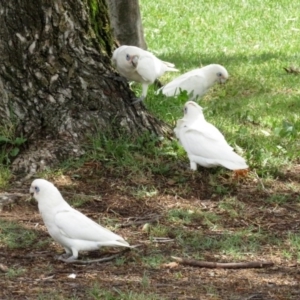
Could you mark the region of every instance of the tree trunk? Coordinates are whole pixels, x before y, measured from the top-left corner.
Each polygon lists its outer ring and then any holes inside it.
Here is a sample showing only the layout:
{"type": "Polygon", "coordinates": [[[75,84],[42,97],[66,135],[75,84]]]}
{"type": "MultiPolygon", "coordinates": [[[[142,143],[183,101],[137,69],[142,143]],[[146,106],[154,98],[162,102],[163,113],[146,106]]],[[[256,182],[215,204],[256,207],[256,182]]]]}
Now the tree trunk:
{"type": "Polygon", "coordinates": [[[109,13],[114,35],[119,45],[131,45],[139,47],[146,50],[147,46],[145,41],[139,5],[139,0],[106,0],[109,8],[109,13]]]}
{"type": "Polygon", "coordinates": [[[84,151],[80,145],[85,141],[87,135],[96,131],[109,132],[116,135],[124,133],[135,136],[147,131],[160,135],[169,132],[169,128],[153,117],[141,105],[133,106],[131,102],[134,96],[127,85],[111,66],[110,59],[113,41],[110,31],[106,4],[104,0],[15,0],[15,1],[0,1],[0,137],[4,129],[13,131],[14,137],[23,135],[27,140],[27,149],[20,154],[13,164],[14,170],[35,171],[72,156],[80,156],[84,151]]]}

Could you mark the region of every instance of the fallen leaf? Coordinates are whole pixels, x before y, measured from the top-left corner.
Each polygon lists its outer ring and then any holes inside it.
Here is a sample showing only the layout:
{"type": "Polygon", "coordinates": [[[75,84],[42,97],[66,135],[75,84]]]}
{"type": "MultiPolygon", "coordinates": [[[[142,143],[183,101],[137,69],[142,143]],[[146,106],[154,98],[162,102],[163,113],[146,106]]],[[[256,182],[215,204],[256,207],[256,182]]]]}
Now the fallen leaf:
{"type": "Polygon", "coordinates": [[[149,233],[151,229],[151,225],[149,223],[145,223],[142,228],[142,231],[149,233]]]}
{"type": "Polygon", "coordinates": [[[247,177],[249,170],[250,169],[238,169],[240,170],[235,170],[233,171],[233,175],[234,179],[238,179],[240,177],[247,177]]]}
{"type": "Polygon", "coordinates": [[[171,268],[175,268],[179,265],[178,264],[177,262],[169,262],[171,263],[166,263],[162,265],[164,267],[171,268]]]}
{"type": "Polygon", "coordinates": [[[167,181],[167,184],[170,185],[175,185],[176,183],[176,181],[171,179],[167,181]]]}
{"type": "Polygon", "coordinates": [[[8,270],[8,267],[2,264],[0,264],[0,271],[5,272],[9,271],[8,270]]]}

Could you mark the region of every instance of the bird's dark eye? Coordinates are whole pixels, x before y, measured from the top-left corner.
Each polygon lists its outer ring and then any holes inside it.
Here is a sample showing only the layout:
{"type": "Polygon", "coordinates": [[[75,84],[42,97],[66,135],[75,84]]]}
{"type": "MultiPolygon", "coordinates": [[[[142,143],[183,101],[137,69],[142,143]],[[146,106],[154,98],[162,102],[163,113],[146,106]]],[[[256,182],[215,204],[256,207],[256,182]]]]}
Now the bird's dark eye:
{"type": "Polygon", "coordinates": [[[129,61],[130,59],[130,55],[128,53],[126,56],[126,60],[129,61]]]}
{"type": "Polygon", "coordinates": [[[188,110],[188,108],[186,106],[184,109],[184,113],[186,114],[188,110]]]}
{"type": "Polygon", "coordinates": [[[39,187],[35,186],[35,188],[34,188],[36,192],[39,192],[40,191],[39,187]]]}
{"type": "Polygon", "coordinates": [[[218,72],[217,75],[218,77],[222,77],[222,73],[220,72],[218,72]]]}

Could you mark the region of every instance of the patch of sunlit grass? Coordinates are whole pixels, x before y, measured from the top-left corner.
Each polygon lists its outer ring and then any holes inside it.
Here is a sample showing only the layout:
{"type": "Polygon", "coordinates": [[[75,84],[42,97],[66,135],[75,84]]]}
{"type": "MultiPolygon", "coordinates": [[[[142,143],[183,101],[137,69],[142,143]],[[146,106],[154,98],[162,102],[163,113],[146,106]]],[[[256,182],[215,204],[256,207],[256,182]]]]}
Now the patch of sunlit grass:
{"type": "MultiPolygon", "coordinates": [[[[232,146],[237,146],[241,149],[251,168],[255,168],[259,176],[265,177],[270,175],[275,176],[279,170],[298,160],[300,148],[299,139],[300,122],[299,81],[297,76],[285,72],[283,68],[299,63],[297,31],[300,26],[299,18],[295,15],[298,5],[297,1],[282,0],[275,3],[271,0],[261,2],[257,0],[243,1],[216,1],[211,2],[199,1],[189,1],[188,5],[174,0],[170,0],[166,6],[164,1],[143,1],[141,5],[145,35],[149,50],[162,59],[173,63],[181,70],[180,74],[203,65],[218,63],[223,65],[229,70],[230,78],[226,85],[214,87],[200,102],[208,121],[218,127],[232,146]]],[[[178,118],[182,118],[182,107],[187,98],[183,96],[176,99],[154,95],[154,89],[150,88],[149,95],[145,102],[149,110],[173,126],[178,118]]],[[[167,83],[179,74],[169,73],[160,78],[163,83],[167,83]]]]}

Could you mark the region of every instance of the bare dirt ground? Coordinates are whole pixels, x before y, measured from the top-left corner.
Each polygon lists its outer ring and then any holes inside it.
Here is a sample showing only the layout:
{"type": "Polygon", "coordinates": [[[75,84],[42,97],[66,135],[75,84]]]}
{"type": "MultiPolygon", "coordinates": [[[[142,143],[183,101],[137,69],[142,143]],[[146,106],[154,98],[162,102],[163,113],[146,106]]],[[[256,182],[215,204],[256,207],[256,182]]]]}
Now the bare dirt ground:
{"type": "MultiPolygon", "coordinates": [[[[195,250],[178,243],[175,234],[177,225],[165,217],[168,210],[175,208],[192,207],[215,213],[220,217],[224,229],[230,232],[252,226],[254,232],[262,230],[270,232],[284,242],[289,232],[298,232],[300,219],[300,196],[299,192],[300,170],[299,166],[280,175],[275,182],[265,183],[264,188],[254,176],[238,181],[232,181],[228,172],[218,177],[223,187],[227,187],[226,194],[236,198],[243,206],[242,213],[235,217],[229,216],[227,211],[219,208],[218,203],[225,196],[216,192],[218,190],[211,181],[210,171],[200,170],[195,176],[186,171],[184,183],[176,183],[176,177],[148,176],[133,179],[130,174],[121,178],[97,165],[88,164],[66,176],[55,177],[55,183],[67,201],[77,193],[89,195],[89,201],[79,208],[84,213],[95,220],[110,220],[114,224],[123,224],[136,218],[158,216],[159,224],[169,226],[168,237],[174,241],[163,243],[154,242],[142,228],[142,224],[120,227],[114,230],[133,244],[142,244],[139,248],[124,253],[118,261],[90,264],[67,264],[55,259],[55,255],[62,253],[62,248],[50,239],[38,212],[36,203],[20,200],[16,203],[5,207],[0,214],[2,220],[13,220],[25,228],[34,230],[38,235],[37,243],[45,240],[44,246],[18,249],[9,249],[0,242],[0,263],[9,268],[24,269],[19,276],[9,276],[4,270],[0,271],[0,299],[107,299],[100,291],[109,291],[117,298],[119,292],[154,294],[158,295],[157,299],[230,299],[235,300],[300,299],[300,268],[297,262],[297,255],[286,257],[282,254],[282,244],[277,246],[261,242],[261,248],[254,253],[248,253],[240,260],[224,255],[221,250],[217,252],[207,250],[200,252],[201,260],[220,262],[255,261],[272,261],[275,266],[258,269],[209,269],[168,263],[172,262],[171,256],[186,256],[193,257],[195,250]],[[146,186],[155,186],[159,192],[156,196],[142,199],[133,195],[132,191],[142,184],[146,186]],[[287,200],[281,204],[265,201],[271,195],[285,195],[287,200]],[[162,258],[160,262],[149,263],[152,256],[162,258]],[[90,291],[98,289],[98,298],[93,297],[90,291]],[[75,274],[77,278],[69,278],[69,274],[75,274]]],[[[201,218],[182,228],[187,231],[199,231],[204,236],[218,237],[223,231],[213,230],[201,218]]],[[[81,254],[80,259],[93,259],[102,257],[106,252],[113,253],[120,249],[105,249],[105,250],[81,254]]],[[[23,183],[17,191],[27,193],[31,181],[23,183]]]]}

